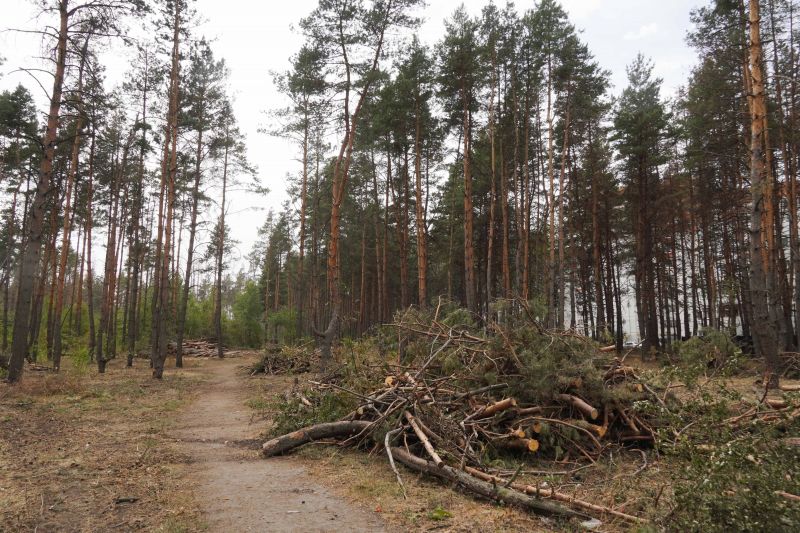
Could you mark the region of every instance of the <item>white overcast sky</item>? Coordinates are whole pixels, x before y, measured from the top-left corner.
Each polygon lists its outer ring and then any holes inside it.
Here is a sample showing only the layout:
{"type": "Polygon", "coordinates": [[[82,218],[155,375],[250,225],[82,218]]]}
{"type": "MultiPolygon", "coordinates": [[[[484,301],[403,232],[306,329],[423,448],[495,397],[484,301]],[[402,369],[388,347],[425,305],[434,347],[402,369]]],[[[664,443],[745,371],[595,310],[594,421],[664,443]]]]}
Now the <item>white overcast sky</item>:
{"type": "MultiPolygon", "coordinates": [[[[266,1],[262,0],[198,0],[195,7],[206,21],[193,33],[211,38],[216,55],[225,59],[229,67],[231,91],[235,99],[235,110],[242,129],[247,135],[250,160],[258,166],[261,181],[273,192],[266,198],[239,195],[234,199],[229,220],[234,237],[241,242],[240,253],[246,254],[257,237],[257,229],[262,223],[269,207],[279,210],[285,198],[285,175],[298,170],[292,148],[283,141],[258,133],[265,120],[262,111],[281,106],[283,102],[272,85],[269,71],[285,71],[288,67],[288,59],[300,46],[302,38],[293,27],[316,6],[317,0],[266,1]]],[[[625,68],[640,51],[654,60],[657,75],[664,79],[664,96],[671,96],[677,87],[684,84],[695,60],[694,53],[685,45],[685,35],[690,26],[689,15],[692,8],[707,4],[711,0],[561,0],[563,5],[602,67],[611,71],[616,95],[626,84],[625,68]]],[[[21,66],[39,66],[35,58],[40,52],[40,38],[5,30],[0,35],[0,55],[7,59],[1,68],[0,90],[12,88],[22,82],[39,98],[43,93],[28,76],[13,70],[21,66]]],[[[423,14],[426,20],[420,31],[421,41],[434,44],[443,34],[443,22],[462,1],[429,0],[423,14]]],[[[36,9],[32,0],[1,0],[0,29],[15,28],[34,29],[36,9]]],[[[117,55],[103,58],[108,67],[109,86],[120,80],[128,62],[126,50],[120,50],[117,55]]],[[[478,14],[487,0],[464,0],[470,13],[478,14]]],[[[515,4],[520,11],[533,5],[533,1],[520,1],[515,4]]]]}

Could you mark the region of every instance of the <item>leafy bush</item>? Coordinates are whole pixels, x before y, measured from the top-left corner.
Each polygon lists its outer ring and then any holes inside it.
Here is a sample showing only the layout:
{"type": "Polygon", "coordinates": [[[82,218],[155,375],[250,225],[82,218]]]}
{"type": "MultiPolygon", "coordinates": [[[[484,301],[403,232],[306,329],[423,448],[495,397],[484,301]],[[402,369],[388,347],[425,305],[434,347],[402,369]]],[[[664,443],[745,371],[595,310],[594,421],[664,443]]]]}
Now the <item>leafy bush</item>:
{"type": "MultiPolygon", "coordinates": [[[[260,291],[256,282],[248,281],[243,290],[237,294],[232,306],[232,320],[226,321],[227,331],[223,330],[223,336],[227,333],[230,344],[239,347],[257,348],[264,343],[263,316],[263,310],[260,291]]],[[[295,327],[292,322],[292,331],[295,327]]]]}

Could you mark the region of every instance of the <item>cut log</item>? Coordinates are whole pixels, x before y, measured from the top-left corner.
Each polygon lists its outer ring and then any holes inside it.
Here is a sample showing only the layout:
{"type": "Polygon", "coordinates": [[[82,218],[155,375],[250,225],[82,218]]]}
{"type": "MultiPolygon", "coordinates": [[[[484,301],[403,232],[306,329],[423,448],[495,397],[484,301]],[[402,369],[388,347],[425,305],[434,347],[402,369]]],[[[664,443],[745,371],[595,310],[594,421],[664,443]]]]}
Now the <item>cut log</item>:
{"type": "Polygon", "coordinates": [[[794,502],[800,502],[800,496],[789,493],[782,491],[775,491],[775,494],[787,500],[794,502]]]}
{"type": "Polygon", "coordinates": [[[496,402],[485,407],[471,418],[476,419],[481,419],[490,417],[500,412],[511,408],[516,407],[516,400],[513,398],[506,398],[506,399],[496,402]]]}
{"type": "Polygon", "coordinates": [[[518,408],[515,411],[515,415],[519,417],[540,414],[542,413],[542,408],[538,406],[534,406],[536,407],[518,408]]]}
{"type": "Polygon", "coordinates": [[[599,411],[577,396],[566,394],[560,394],[555,397],[558,400],[569,404],[576,409],[580,411],[583,415],[592,420],[598,419],[599,411]]]}
{"type": "Polygon", "coordinates": [[[515,437],[505,439],[499,439],[492,442],[497,446],[503,448],[519,451],[533,453],[537,452],[540,446],[538,441],[534,439],[515,437]]]}
{"type": "Polygon", "coordinates": [[[323,423],[307,427],[285,435],[270,440],[264,443],[262,447],[262,454],[266,457],[270,457],[288,452],[300,446],[316,440],[344,437],[355,435],[367,429],[372,423],[365,421],[339,421],[341,422],[323,423]]]}
{"type": "Polygon", "coordinates": [[[477,478],[465,472],[446,465],[438,467],[433,463],[416,456],[399,447],[394,447],[390,450],[396,460],[412,470],[428,474],[441,479],[460,485],[469,491],[485,498],[524,508],[535,513],[565,517],[576,517],[584,520],[590,518],[582,513],[551,502],[544,501],[527,495],[518,491],[500,486],[477,478]]]}
{"type": "Polygon", "coordinates": [[[787,408],[788,404],[786,400],[778,398],[766,398],[765,401],[766,404],[773,409],[778,409],[778,410],[787,408]]]}
{"type": "Polygon", "coordinates": [[[602,438],[606,435],[607,427],[593,424],[584,420],[574,419],[565,421],[571,424],[594,433],[600,438],[602,438]]]}

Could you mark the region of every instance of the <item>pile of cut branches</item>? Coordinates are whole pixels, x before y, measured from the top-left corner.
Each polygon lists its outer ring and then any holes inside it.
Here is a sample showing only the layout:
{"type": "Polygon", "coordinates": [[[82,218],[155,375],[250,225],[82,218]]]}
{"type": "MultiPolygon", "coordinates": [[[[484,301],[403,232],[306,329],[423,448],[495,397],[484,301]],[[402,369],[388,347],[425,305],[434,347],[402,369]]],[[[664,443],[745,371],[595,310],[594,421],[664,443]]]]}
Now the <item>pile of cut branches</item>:
{"type": "Polygon", "coordinates": [[[440,306],[433,315],[409,311],[392,325],[398,351],[405,354],[402,364],[354,365],[358,379],[347,379],[348,372],[339,372],[342,379],[311,382],[315,390],[309,398],[322,398],[329,393],[351,398],[351,412],[280,436],[263,444],[262,453],[267,457],[283,454],[314,440],[333,439],[341,445],[384,451],[402,487],[402,479],[395,462],[458,485],[479,496],[516,505],[538,513],[581,518],[616,518],[639,524],[643,519],[614,509],[578,500],[544,485],[517,483],[518,473],[511,475],[488,467],[493,458],[509,455],[524,457],[542,456],[560,460],[594,461],[609,450],[632,443],[640,447],[653,444],[660,421],[657,413],[669,411],[668,401],[640,378],[634,370],[600,350],[600,346],[580,335],[547,332],[531,319],[501,325],[493,323],[488,332],[477,329],[459,309],[445,314],[440,306]],[[639,411],[637,403],[658,407],[639,411]]]}
{"type": "Polygon", "coordinates": [[[310,372],[314,363],[317,358],[315,352],[304,345],[300,346],[280,346],[276,344],[269,344],[264,350],[263,356],[248,368],[250,376],[262,373],[272,375],[301,374],[310,372]]]}

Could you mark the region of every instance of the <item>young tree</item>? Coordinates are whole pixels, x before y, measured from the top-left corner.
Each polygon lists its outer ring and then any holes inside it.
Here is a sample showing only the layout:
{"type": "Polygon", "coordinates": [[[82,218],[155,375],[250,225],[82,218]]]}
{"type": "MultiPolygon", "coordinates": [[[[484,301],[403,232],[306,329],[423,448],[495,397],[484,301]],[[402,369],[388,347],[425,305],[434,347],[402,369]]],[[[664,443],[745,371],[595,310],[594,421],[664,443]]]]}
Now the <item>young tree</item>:
{"type": "Polygon", "coordinates": [[[212,155],[216,160],[222,159],[220,213],[215,229],[213,239],[215,266],[215,294],[214,321],[218,354],[219,359],[224,357],[223,344],[222,315],[222,282],[225,265],[224,260],[226,248],[229,244],[228,231],[225,221],[227,207],[226,194],[231,183],[238,175],[247,174],[253,175],[254,171],[246,161],[246,150],[243,136],[237,127],[230,101],[223,101],[219,113],[217,127],[218,131],[212,145],[212,155]]]}
{"type": "Polygon", "coordinates": [[[191,212],[189,226],[186,266],[176,328],[176,367],[182,367],[183,341],[192,274],[199,209],[202,200],[200,188],[204,171],[204,162],[217,136],[225,134],[218,129],[226,127],[220,124],[220,116],[225,110],[223,84],[227,74],[224,61],[215,59],[211,50],[205,40],[201,40],[191,52],[189,68],[184,84],[185,90],[182,102],[182,111],[181,124],[195,135],[194,164],[191,197],[191,212]]]}
{"type": "MultiPolygon", "coordinates": [[[[3,228],[0,238],[0,283],[3,301],[0,353],[4,356],[8,346],[9,311],[11,304],[11,281],[18,258],[20,245],[18,234],[20,230],[19,220],[25,216],[24,211],[18,215],[20,205],[27,205],[27,190],[22,188],[30,181],[30,168],[34,167],[38,153],[38,128],[33,97],[27,89],[20,85],[12,91],[3,91],[0,95],[0,185],[5,193],[11,195],[11,201],[2,214],[3,228]]],[[[8,361],[2,356],[0,363],[3,367],[7,367],[8,361]]]]}
{"type": "Polygon", "coordinates": [[[327,59],[325,48],[315,45],[305,44],[292,60],[292,70],[275,78],[275,82],[279,90],[291,100],[291,107],[279,111],[275,113],[282,124],[278,130],[270,133],[276,135],[286,137],[299,144],[301,152],[301,163],[302,167],[300,185],[298,193],[300,204],[298,217],[299,221],[298,261],[296,277],[296,317],[298,334],[304,330],[304,305],[307,301],[302,297],[306,292],[306,250],[309,189],[309,177],[312,171],[315,139],[325,128],[326,115],[332,109],[326,95],[329,88],[326,81],[327,59]],[[318,132],[315,136],[314,129],[318,132]]]}

